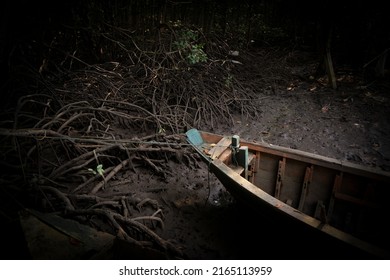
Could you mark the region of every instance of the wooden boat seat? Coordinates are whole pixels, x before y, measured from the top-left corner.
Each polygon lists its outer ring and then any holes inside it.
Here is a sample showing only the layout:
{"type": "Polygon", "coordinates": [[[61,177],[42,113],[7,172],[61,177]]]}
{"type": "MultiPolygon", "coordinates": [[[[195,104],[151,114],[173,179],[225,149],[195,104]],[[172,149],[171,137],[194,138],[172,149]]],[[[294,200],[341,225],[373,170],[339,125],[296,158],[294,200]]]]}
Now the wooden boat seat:
{"type": "MultiPolygon", "coordinates": [[[[243,175],[245,168],[239,165],[233,164],[235,163],[230,163],[229,166],[231,169],[240,175],[243,175]]],[[[248,167],[252,164],[255,157],[255,154],[250,152],[248,154],[248,167]]],[[[231,155],[231,152],[230,153],[231,155]]]]}
{"type": "Polygon", "coordinates": [[[229,165],[229,167],[234,171],[240,175],[242,175],[243,171],[244,173],[245,168],[241,166],[238,165],[238,166],[234,164],[229,165]]]}
{"type": "Polygon", "coordinates": [[[342,192],[335,192],[334,194],[334,198],[340,200],[355,204],[361,206],[367,207],[375,209],[380,209],[385,207],[382,207],[382,206],[372,202],[368,201],[364,199],[354,197],[350,195],[341,193],[342,192]]]}
{"type": "Polygon", "coordinates": [[[231,139],[227,137],[224,137],[213,147],[208,151],[208,153],[211,157],[212,159],[219,158],[222,153],[228,149],[230,150],[231,139]]]}
{"type": "Polygon", "coordinates": [[[256,157],[254,153],[249,152],[248,157],[248,165],[254,164],[252,163],[255,157],[256,157]]]}
{"type": "MultiPolygon", "coordinates": [[[[216,144],[206,153],[212,158],[210,159],[219,159],[228,165],[232,170],[240,175],[243,175],[245,168],[239,165],[237,165],[231,162],[231,160],[232,152],[230,148],[232,139],[229,137],[224,137],[216,144]]],[[[248,154],[248,166],[252,164],[253,159],[255,158],[255,154],[250,152],[248,154]]]]}

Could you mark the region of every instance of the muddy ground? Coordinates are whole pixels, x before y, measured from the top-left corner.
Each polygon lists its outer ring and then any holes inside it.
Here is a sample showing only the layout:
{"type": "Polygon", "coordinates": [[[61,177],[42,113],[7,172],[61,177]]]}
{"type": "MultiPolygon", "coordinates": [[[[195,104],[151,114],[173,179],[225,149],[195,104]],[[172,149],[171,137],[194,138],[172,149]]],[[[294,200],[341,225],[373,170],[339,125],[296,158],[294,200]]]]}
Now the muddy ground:
{"type": "MultiPolygon", "coordinates": [[[[245,206],[236,202],[213,175],[209,173],[206,165],[200,161],[192,165],[169,162],[172,173],[165,181],[148,169],[140,166],[122,173],[102,195],[126,193],[131,192],[138,202],[149,199],[142,207],[131,209],[133,215],[141,216],[152,215],[158,208],[163,211],[157,215],[163,220],[163,225],[156,224],[154,229],[159,236],[169,241],[183,252],[181,258],[188,259],[322,259],[365,258],[367,257],[339,244],[328,243],[327,240],[315,240],[304,232],[297,233],[283,225],[274,223],[271,217],[259,216],[245,206]]],[[[266,89],[260,89],[256,102],[260,113],[254,118],[248,118],[237,113],[233,117],[233,123],[209,124],[196,128],[226,135],[238,134],[243,139],[288,147],[342,160],[370,166],[390,171],[390,102],[388,78],[380,81],[376,80],[369,84],[362,80],[360,74],[345,69],[337,71],[338,86],[336,90],[329,87],[324,77],[311,77],[315,70],[315,60],[291,70],[291,74],[296,77],[287,87],[274,84],[266,89]]],[[[251,55],[245,63],[253,63],[256,72],[256,62],[251,55]]],[[[14,252],[10,256],[25,257],[29,255],[14,252]]]]}

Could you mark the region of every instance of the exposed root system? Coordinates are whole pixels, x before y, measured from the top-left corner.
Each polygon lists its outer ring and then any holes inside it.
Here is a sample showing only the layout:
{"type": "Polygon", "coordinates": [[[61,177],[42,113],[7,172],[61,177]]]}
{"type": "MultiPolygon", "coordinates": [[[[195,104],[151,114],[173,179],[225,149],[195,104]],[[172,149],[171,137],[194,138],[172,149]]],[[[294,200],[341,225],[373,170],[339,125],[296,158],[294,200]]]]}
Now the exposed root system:
{"type": "MultiPolygon", "coordinates": [[[[164,212],[152,199],[147,197],[135,203],[130,184],[126,195],[117,196],[118,181],[125,185],[122,175],[130,170],[137,175],[140,168],[149,169],[152,175],[165,180],[174,174],[169,165],[169,161],[175,161],[195,168],[199,168],[198,159],[185,141],[182,134],[188,127],[199,127],[205,123],[213,128],[219,122],[233,123],[233,112],[248,116],[256,116],[259,110],[254,101],[258,99],[257,95],[267,81],[258,79],[256,83],[236,78],[237,66],[243,63],[229,57],[229,46],[216,38],[207,38],[199,30],[191,31],[199,35],[196,44],[201,43],[208,58],[198,62],[188,61],[185,48],[178,48],[178,29],[158,34],[158,40],[154,43],[138,45],[132,34],[114,27],[111,33],[116,38],[105,36],[116,54],[112,61],[92,65],[73,55],[67,54],[63,61],[58,60],[65,55],[58,50],[54,50],[48,67],[38,73],[28,72],[37,83],[29,88],[30,92],[19,98],[15,109],[4,112],[0,130],[1,140],[1,163],[4,173],[1,179],[4,187],[15,193],[18,201],[24,207],[31,207],[42,211],[59,213],[65,217],[84,217],[83,222],[107,231],[128,241],[170,252],[180,257],[180,252],[175,246],[159,237],[155,230],[164,228],[164,212]],[[153,214],[144,208],[153,208],[153,214]]],[[[285,65],[280,65],[279,74],[285,73],[285,65]]]]}

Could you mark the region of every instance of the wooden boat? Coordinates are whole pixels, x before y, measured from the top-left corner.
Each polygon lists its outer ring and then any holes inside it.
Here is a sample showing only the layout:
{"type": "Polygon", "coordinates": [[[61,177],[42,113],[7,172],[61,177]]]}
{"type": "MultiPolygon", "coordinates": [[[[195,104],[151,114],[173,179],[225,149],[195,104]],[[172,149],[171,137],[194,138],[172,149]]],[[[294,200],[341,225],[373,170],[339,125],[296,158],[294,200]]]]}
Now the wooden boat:
{"type": "Polygon", "coordinates": [[[301,151],[263,143],[246,142],[237,135],[229,136],[223,136],[191,129],[186,133],[187,140],[197,151],[208,165],[210,170],[236,199],[243,202],[264,215],[271,217],[291,229],[302,228],[311,234],[325,236],[336,242],[340,242],[376,258],[390,258],[389,238],[390,234],[389,224],[390,214],[388,203],[390,198],[390,173],[301,151]]]}

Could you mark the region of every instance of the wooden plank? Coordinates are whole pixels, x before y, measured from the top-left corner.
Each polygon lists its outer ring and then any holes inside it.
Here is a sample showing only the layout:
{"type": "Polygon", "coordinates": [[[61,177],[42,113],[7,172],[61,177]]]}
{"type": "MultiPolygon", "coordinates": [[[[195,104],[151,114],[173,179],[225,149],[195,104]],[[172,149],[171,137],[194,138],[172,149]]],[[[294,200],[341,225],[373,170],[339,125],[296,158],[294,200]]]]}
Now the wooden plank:
{"type": "Polygon", "coordinates": [[[286,159],[284,156],[283,159],[279,161],[279,164],[277,177],[275,191],[275,198],[279,199],[280,197],[281,188],[283,183],[284,175],[285,171],[286,159]]]}
{"type": "Polygon", "coordinates": [[[382,208],[382,206],[372,202],[343,193],[341,191],[340,192],[343,179],[343,173],[338,174],[340,175],[336,175],[332,192],[332,196],[329,203],[329,207],[327,216],[330,218],[332,214],[335,202],[336,199],[352,203],[361,206],[368,207],[376,209],[378,209],[382,208]]]}
{"type": "Polygon", "coordinates": [[[248,167],[249,163],[248,160],[249,156],[248,147],[246,146],[241,146],[237,155],[236,154],[237,163],[244,168],[244,172],[243,177],[246,179],[248,179],[248,167]]]}
{"type": "Polygon", "coordinates": [[[223,162],[228,165],[230,164],[232,160],[231,159],[232,153],[231,149],[226,149],[219,157],[219,159],[223,162]]]}
{"type": "Polygon", "coordinates": [[[334,195],[335,199],[337,199],[349,202],[357,205],[362,206],[379,209],[383,207],[382,206],[377,204],[363,199],[357,198],[347,194],[339,193],[341,192],[336,192],[334,195]]]}
{"type": "Polygon", "coordinates": [[[245,170],[244,167],[237,165],[239,166],[233,165],[229,165],[229,166],[232,170],[240,175],[242,175],[242,174],[244,171],[245,170]]]}
{"type": "MultiPolygon", "coordinates": [[[[255,176],[258,164],[257,156],[257,152],[256,154],[252,153],[250,153],[249,156],[249,170],[248,175],[251,182],[254,183],[255,181],[255,176]]],[[[259,153],[258,153],[259,155],[261,154],[259,153]]]]}
{"type": "Polygon", "coordinates": [[[258,170],[259,172],[260,164],[260,157],[261,153],[256,151],[254,159],[251,164],[251,171],[252,169],[251,176],[251,181],[254,185],[255,184],[257,176],[258,170]]]}
{"type": "Polygon", "coordinates": [[[304,204],[306,199],[306,197],[310,183],[312,179],[312,176],[314,167],[312,164],[311,166],[306,168],[304,179],[303,181],[301,195],[298,208],[299,211],[303,211],[304,204]]]}
{"type": "Polygon", "coordinates": [[[332,216],[334,207],[335,199],[335,193],[339,192],[339,190],[340,190],[343,178],[343,174],[341,171],[341,173],[335,176],[331,198],[329,203],[328,212],[327,216],[330,222],[332,216]]]}
{"type": "MultiPolygon", "coordinates": [[[[243,174],[244,172],[246,173],[247,171],[249,175],[249,172],[252,176],[253,172],[253,162],[251,162],[255,159],[255,155],[253,153],[249,153],[248,158],[248,163],[252,164],[251,165],[251,170],[247,169],[244,167],[240,165],[236,165],[233,163],[229,161],[229,167],[235,172],[241,175],[245,175],[243,177],[248,180],[248,176],[247,174],[243,174]]],[[[221,159],[223,162],[227,156],[231,155],[231,151],[229,150],[227,150],[223,152],[219,159],[221,159]]],[[[249,166],[249,164],[246,165],[249,166]]]]}
{"type": "Polygon", "coordinates": [[[319,219],[321,222],[327,224],[328,222],[326,211],[325,205],[324,205],[323,201],[319,200],[317,203],[315,213],[315,218],[319,219]]]}
{"type": "Polygon", "coordinates": [[[208,153],[211,157],[213,159],[218,158],[225,150],[229,148],[230,150],[231,139],[228,137],[224,137],[212,148],[208,151],[208,153]]]}
{"type": "Polygon", "coordinates": [[[254,161],[254,160],[256,156],[254,153],[250,152],[249,151],[248,160],[248,164],[250,165],[254,164],[251,162],[254,161]]]}

